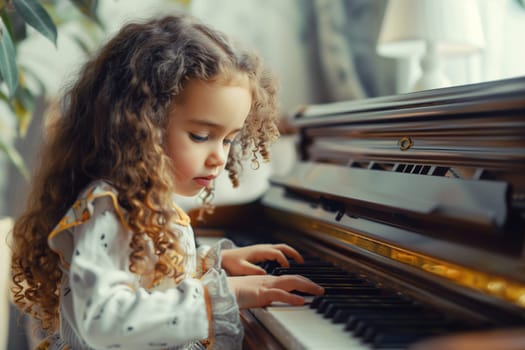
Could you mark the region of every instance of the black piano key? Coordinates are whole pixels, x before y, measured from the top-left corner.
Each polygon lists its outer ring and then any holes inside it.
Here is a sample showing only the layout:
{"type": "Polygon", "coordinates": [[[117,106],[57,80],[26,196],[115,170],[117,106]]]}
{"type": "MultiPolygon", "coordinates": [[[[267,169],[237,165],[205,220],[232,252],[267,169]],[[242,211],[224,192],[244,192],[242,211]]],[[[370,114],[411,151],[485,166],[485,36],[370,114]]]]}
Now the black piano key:
{"type": "Polygon", "coordinates": [[[327,267],[337,267],[332,264],[332,263],[318,259],[310,258],[304,258],[304,262],[303,263],[299,263],[294,260],[289,260],[289,262],[291,267],[304,266],[312,267],[316,268],[327,267]]]}
{"type": "MultiPolygon", "coordinates": [[[[330,320],[334,323],[345,323],[345,330],[352,330],[355,326],[361,319],[376,318],[382,318],[393,319],[394,317],[390,314],[381,313],[377,314],[372,314],[368,311],[362,312],[357,312],[356,310],[344,309],[338,309],[330,320]]],[[[411,317],[410,314],[413,312],[408,312],[408,315],[402,315],[397,318],[401,319],[411,317]]],[[[433,318],[434,316],[429,316],[422,313],[418,311],[421,317],[429,317],[433,318]]],[[[440,316],[436,316],[434,317],[440,320],[440,316]]]]}
{"type": "Polygon", "coordinates": [[[258,265],[264,269],[267,273],[272,274],[272,271],[276,268],[280,267],[280,265],[277,261],[273,261],[265,261],[261,263],[257,264],[258,265]]]}
{"type": "Polygon", "coordinates": [[[404,300],[399,298],[395,296],[387,295],[363,294],[358,295],[342,295],[340,298],[339,295],[330,295],[323,298],[317,304],[317,308],[319,312],[324,313],[328,307],[335,307],[331,305],[337,304],[340,308],[348,305],[353,305],[367,303],[373,303],[390,302],[411,303],[411,301],[404,300]]]}
{"type": "MultiPolygon", "coordinates": [[[[294,260],[288,259],[288,261],[290,268],[299,267],[307,267],[312,269],[323,268],[337,268],[333,264],[319,259],[320,258],[305,258],[303,263],[298,263],[294,260]]],[[[273,260],[269,260],[256,264],[264,269],[267,273],[272,274],[275,269],[279,269],[283,268],[278,261],[273,260]]]]}
{"type": "Polygon", "coordinates": [[[397,293],[386,289],[374,288],[371,293],[370,289],[367,288],[361,291],[355,289],[349,294],[333,294],[329,295],[327,294],[319,296],[314,297],[310,305],[311,308],[318,308],[321,303],[326,303],[331,301],[344,300],[351,298],[361,298],[363,299],[372,298],[395,297],[400,295],[397,293]]]}
{"type": "Polygon", "coordinates": [[[277,267],[271,271],[273,275],[299,274],[322,275],[335,275],[353,277],[359,277],[355,274],[349,273],[339,269],[331,267],[324,267],[314,268],[306,266],[298,266],[296,267],[291,267],[287,268],[283,267],[277,267]]]}
{"type": "Polygon", "coordinates": [[[359,309],[367,309],[371,310],[378,309],[384,309],[384,311],[387,311],[395,309],[407,311],[407,306],[410,306],[412,303],[400,300],[386,300],[382,301],[372,300],[362,300],[359,302],[351,302],[347,301],[338,303],[330,303],[326,308],[323,313],[325,318],[332,318],[338,310],[345,310],[349,311],[359,309]]]}
{"type": "Polygon", "coordinates": [[[410,344],[425,337],[442,334],[461,328],[461,323],[451,320],[438,311],[423,306],[414,300],[396,291],[384,288],[371,281],[361,273],[350,272],[316,258],[307,257],[303,265],[290,260],[290,267],[282,267],[276,262],[268,262],[263,267],[267,272],[276,275],[296,274],[304,276],[323,286],[326,290],[324,295],[314,297],[309,307],[336,323],[345,323],[345,330],[369,344],[378,349],[387,348],[406,348],[410,344]]]}
{"type": "Polygon", "coordinates": [[[356,287],[365,288],[377,288],[377,286],[370,282],[358,280],[354,280],[350,279],[346,281],[333,280],[322,278],[319,279],[315,277],[309,277],[307,274],[305,277],[310,279],[325,288],[329,287],[334,288],[356,287]]]}
{"type": "Polygon", "coordinates": [[[329,297],[335,299],[344,300],[351,296],[345,295],[334,295],[330,296],[320,295],[322,296],[317,296],[313,298],[311,303],[310,304],[310,308],[315,308],[317,309],[321,303],[329,297]]]}
{"type": "MultiPolygon", "coordinates": [[[[329,285],[327,286],[323,286],[324,290],[324,295],[330,296],[337,295],[347,295],[352,293],[361,294],[380,294],[381,290],[374,287],[364,286],[341,286],[333,287],[329,285]]],[[[291,291],[294,293],[299,295],[310,296],[310,294],[303,293],[299,291],[291,291]]]]}
{"type": "Polygon", "coordinates": [[[420,309],[413,309],[415,310],[406,311],[401,314],[397,313],[357,313],[350,314],[350,311],[344,310],[337,311],[333,318],[344,318],[345,322],[346,322],[345,329],[351,331],[362,321],[371,320],[389,320],[396,321],[411,320],[415,319],[420,320],[429,320],[446,321],[447,317],[439,313],[420,309]]]}
{"type": "Polygon", "coordinates": [[[356,279],[348,278],[344,276],[334,275],[327,275],[315,276],[307,274],[300,274],[303,276],[312,280],[317,283],[323,283],[327,284],[334,283],[344,283],[348,285],[350,284],[355,285],[369,285],[371,286],[375,284],[361,279],[356,279]]]}
{"type": "Polygon", "coordinates": [[[413,324],[397,325],[377,325],[366,330],[363,339],[366,342],[371,342],[376,348],[383,348],[387,345],[395,343],[396,344],[403,343],[409,344],[427,337],[439,336],[445,334],[450,334],[455,332],[471,330],[473,326],[457,320],[443,323],[438,323],[434,325],[430,323],[425,325],[423,322],[414,322],[413,324]]]}
{"type": "Polygon", "coordinates": [[[358,322],[353,332],[354,335],[369,338],[383,332],[388,332],[391,330],[397,331],[401,330],[416,333],[458,328],[460,325],[456,322],[440,320],[433,319],[435,320],[415,319],[416,318],[408,320],[382,320],[378,319],[366,321],[362,320],[358,322]]]}
{"type": "MultiPolygon", "coordinates": [[[[372,313],[377,312],[381,313],[398,312],[405,312],[408,310],[406,305],[393,304],[389,303],[374,303],[372,304],[351,305],[339,306],[339,309],[349,312],[350,314],[354,313],[372,313]]],[[[337,310],[334,309],[329,306],[322,315],[326,318],[330,318],[334,316],[337,310]]]]}
{"type": "Polygon", "coordinates": [[[380,294],[381,292],[382,291],[378,288],[374,287],[370,287],[362,286],[364,287],[354,286],[349,286],[345,287],[324,287],[324,294],[327,295],[341,295],[346,294],[346,295],[354,293],[359,293],[380,294]]]}
{"type": "Polygon", "coordinates": [[[319,284],[324,288],[340,289],[343,290],[346,288],[363,288],[376,289],[376,286],[372,284],[352,283],[342,283],[339,281],[335,282],[320,282],[319,284]]]}
{"type": "Polygon", "coordinates": [[[443,334],[444,330],[433,332],[418,332],[413,330],[403,329],[393,329],[388,333],[381,333],[377,334],[373,333],[362,338],[363,342],[372,344],[374,348],[378,348],[382,345],[391,344],[399,344],[403,343],[407,345],[426,338],[436,336],[443,334]]]}
{"type": "Polygon", "coordinates": [[[374,347],[378,348],[388,344],[399,344],[403,343],[408,345],[409,344],[428,337],[438,336],[446,333],[450,334],[450,330],[445,327],[441,328],[427,329],[422,330],[405,328],[401,327],[397,328],[392,328],[383,330],[380,332],[370,332],[363,337],[363,341],[367,343],[372,343],[374,347]]]}

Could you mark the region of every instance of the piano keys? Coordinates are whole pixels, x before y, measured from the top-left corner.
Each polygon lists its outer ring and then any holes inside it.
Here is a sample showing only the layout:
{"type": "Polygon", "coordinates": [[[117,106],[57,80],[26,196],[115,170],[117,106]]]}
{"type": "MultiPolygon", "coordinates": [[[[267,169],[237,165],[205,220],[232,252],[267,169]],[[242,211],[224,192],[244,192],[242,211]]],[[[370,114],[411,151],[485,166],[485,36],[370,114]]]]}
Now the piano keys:
{"type": "Polygon", "coordinates": [[[443,340],[451,350],[465,339],[483,347],[479,340],[493,334],[513,335],[511,340],[493,337],[487,343],[499,349],[525,349],[525,303],[525,77],[379,98],[303,107],[289,122],[299,130],[298,149],[301,159],[287,175],[271,178],[269,189],[258,201],[240,206],[220,207],[201,229],[217,229],[240,244],[263,242],[285,242],[301,250],[309,258],[305,265],[282,269],[269,262],[265,267],[270,274],[299,273],[325,285],[327,295],[314,298],[304,307],[273,305],[266,308],[242,311],[246,321],[246,348],[259,348],[263,342],[268,349],[422,349],[443,340]]]}
{"type": "Polygon", "coordinates": [[[483,321],[475,322],[450,316],[436,308],[418,301],[400,292],[370,281],[366,276],[349,272],[315,258],[306,259],[305,265],[298,265],[290,260],[291,268],[285,269],[273,266],[265,266],[267,272],[274,275],[289,274],[301,274],[324,286],[327,290],[324,296],[310,297],[307,305],[302,307],[279,305],[270,306],[264,309],[251,310],[255,316],[289,349],[405,349],[409,345],[426,337],[485,328],[489,326],[483,321]]]}

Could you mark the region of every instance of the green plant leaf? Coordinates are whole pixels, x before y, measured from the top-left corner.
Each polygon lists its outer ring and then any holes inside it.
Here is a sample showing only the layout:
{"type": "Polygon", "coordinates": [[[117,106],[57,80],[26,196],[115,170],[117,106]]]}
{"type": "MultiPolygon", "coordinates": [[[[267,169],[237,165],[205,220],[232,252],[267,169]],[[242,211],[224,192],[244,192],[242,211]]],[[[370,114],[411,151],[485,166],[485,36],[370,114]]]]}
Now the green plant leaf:
{"type": "Polygon", "coordinates": [[[14,10],[7,10],[1,12],[1,17],[11,36],[12,40],[15,45],[21,41],[22,41],[27,37],[26,22],[18,12],[14,10]]]}
{"type": "Polygon", "coordinates": [[[4,94],[4,93],[0,91],[0,100],[4,101],[8,106],[9,107],[11,108],[10,101],[9,97],[4,94]]]}
{"type": "Polygon", "coordinates": [[[86,42],[87,41],[80,37],[80,36],[75,34],[71,34],[72,39],[79,47],[86,56],[90,56],[89,55],[92,51],[92,50],[86,42]]]}
{"type": "Polygon", "coordinates": [[[0,139],[0,151],[7,155],[7,156],[12,163],[23,176],[27,181],[29,178],[29,172],[23,160],[23,159],[16,149],[6,144],[0,139]]]}
{"type": "Polygon", "coordinates": [[[14,5],[17,11],[20,15],[26,22],[51,41],[56,47],[57,34],[57,30],[55,25],[53,21],[45,9],[35,0],[13,0],[14,5]]]}
{"type": "MultiPolygon", "coordinates": [[[[20,80],[31,80],[31,84],[33,89],[34,94],[38,95],[47,96],[47,89],[45,84],[38,73],[37,74],[31,66],[23,65],[19,65],[19,72],[20,80]]],[[[25,84],[20,84],[23,85],[25,84]]],[[[1,95],[0,98],[1,100],[1,95]]]]}
{"type": "Polygon", "coordinates": [[[190,4],[191,0],[175,0],[175,2],[181,4],[183,6],[188,7],[190,4]]]}
{"type": "Polygon", "coordinates": [[[15,113],[18,121],[18,131],[20,136],[25,137],[35,107],[34,98],[31,93],[26,87],[21,84],[17,90],[12,103],[14,108],[15,113]]]}
{"type": "Polygon", "coordinates": [[[99,19],[96,12],[98,5],[98,0],[71,0],[71,1],[80,11],[82,13],[89,18],[99,25],[102,29],[103,28],[103,24],[102,23],[99,19]]]}
{"type": "Polygon", "coordinates": [[[3,21],[0,21],[1,25],[0,52],[0,72],[7,86],[9,93],[11,97],[14,95],[18,85],[18,71],[16,63],[16,55],[13,43],[10,35],[3,21]]]}
{"type": "Polygon", "coordinates": [[[10,35],[13,40],[13,37],[15,42],[16,42],[16,38],[13,34],[12,26],[10,17],[7,12],[8,11],[2,11],[0,15],[5,27],[9,32],[10,35]]]}

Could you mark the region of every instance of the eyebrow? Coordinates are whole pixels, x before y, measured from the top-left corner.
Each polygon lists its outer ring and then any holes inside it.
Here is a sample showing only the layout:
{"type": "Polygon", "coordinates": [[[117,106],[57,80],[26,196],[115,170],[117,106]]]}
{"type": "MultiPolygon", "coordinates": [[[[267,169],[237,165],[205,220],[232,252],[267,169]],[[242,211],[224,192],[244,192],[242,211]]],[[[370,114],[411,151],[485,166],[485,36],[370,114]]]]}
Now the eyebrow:
{"type": "MultiPolygon", "coordinates": [[[[197,119],[193,119],[188,121],[190,124],[194,124],[196,125],[209,127],[215,129],[223,129],[225,128],[221,125],[208,120],[197,119]]],[[[231,133],[238,132],[243,128],[237,128],[233,130],[232,129],[231,133]]]]}

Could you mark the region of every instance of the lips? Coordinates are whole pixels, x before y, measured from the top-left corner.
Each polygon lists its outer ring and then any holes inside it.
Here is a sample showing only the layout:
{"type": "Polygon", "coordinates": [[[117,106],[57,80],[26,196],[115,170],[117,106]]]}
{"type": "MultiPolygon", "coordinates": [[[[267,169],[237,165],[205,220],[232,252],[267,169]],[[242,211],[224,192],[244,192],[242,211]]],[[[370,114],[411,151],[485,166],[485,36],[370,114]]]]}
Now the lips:
{"type": "Polygon", "coordinates": [[[210,187],[210,186],[212,182],[215,178],[217,176],[211,175],[210,176],[202,177],[198,177],[194,178],[194,181],[198,184],[203,187],[210,187]]]}

